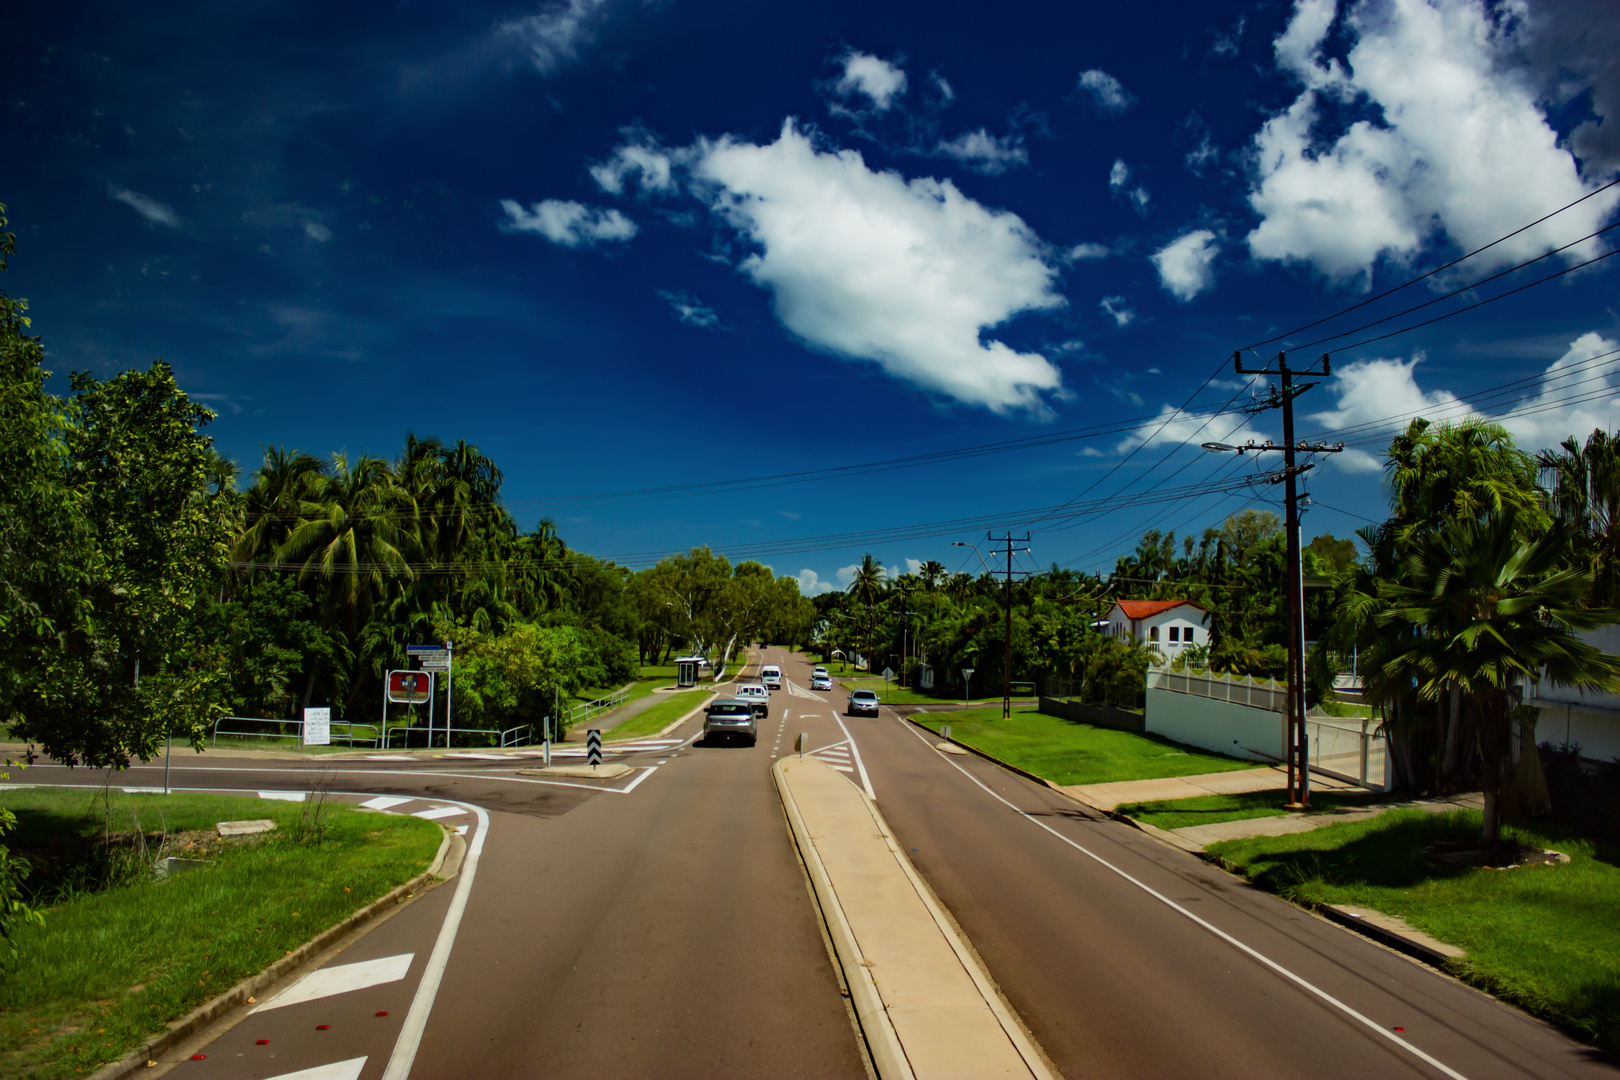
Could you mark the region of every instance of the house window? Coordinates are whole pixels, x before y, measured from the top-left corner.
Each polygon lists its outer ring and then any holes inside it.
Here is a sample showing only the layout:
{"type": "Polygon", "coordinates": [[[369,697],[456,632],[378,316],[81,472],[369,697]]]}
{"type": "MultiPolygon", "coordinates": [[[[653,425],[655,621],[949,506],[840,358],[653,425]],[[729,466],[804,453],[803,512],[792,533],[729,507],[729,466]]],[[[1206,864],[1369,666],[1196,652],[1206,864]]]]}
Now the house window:
{"type": "Polygon", "coordinates": [[[1154,626],[1149,628],[1149,640],[1156,643],[1159,639],[1159,630],[1157,626],[1154,626]]]}
{"type": "Polygon", "coordinates": [[[1177,643],[1179,639],[1179,628],[1175,626],[1171,626],[1169,629],[1169,643],[1177,643]]]}

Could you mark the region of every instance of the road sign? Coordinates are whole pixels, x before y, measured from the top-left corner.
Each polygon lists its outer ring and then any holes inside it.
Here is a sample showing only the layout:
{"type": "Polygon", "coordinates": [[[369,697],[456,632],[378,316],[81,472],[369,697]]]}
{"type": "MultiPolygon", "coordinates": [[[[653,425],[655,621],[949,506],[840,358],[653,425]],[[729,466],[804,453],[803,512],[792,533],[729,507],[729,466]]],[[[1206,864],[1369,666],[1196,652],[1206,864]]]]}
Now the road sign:
{"type": "Polygon", "coordinates": [[[891,668],[886,666],[881,673],[886,682],[892,680],[895,673],[891,668]]]}
{"type": "Polygon", "coordinates": [[[319,707],[317,708],[304,708],[303,715],[302,741],[304,745],[330,745],[330,707],[319,707]]]}
{"type": "Polygon", "coordinates": [[[430,675],[424,671],[393,670],[389,672],[387,692],[389,703],[422,704],[429,700],[430,692],[430,675]]]}
{"type": "Polygon", "coordinates": [[[452,654],[448,645],[418,644],[407,646],[407,655],[420,662],[422,670],[429,671],[449,672],[452,654]]]}
{"type": "Polygon", "coordinates": [[[587,759],[589,764],[594,767],[600,764],[602,760],[602,745],[601,734],[598,729],[589,729],[587,733],[587,759]]]}

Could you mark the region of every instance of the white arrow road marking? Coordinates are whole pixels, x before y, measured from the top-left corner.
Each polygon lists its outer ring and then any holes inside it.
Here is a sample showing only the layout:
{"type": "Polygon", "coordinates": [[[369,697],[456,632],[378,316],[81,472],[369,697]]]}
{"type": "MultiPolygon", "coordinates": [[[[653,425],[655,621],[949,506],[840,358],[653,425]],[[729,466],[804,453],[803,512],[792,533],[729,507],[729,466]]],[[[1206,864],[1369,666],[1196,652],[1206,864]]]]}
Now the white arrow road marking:
{"type": "Polygon", "coordinates": [[[386,810],[415,800],[410,798],[387,796],[379,796],[359,804],[364,807],[376,810],[386,810]]]}
{"type": "Polygon", "coordinates": [[[358,1080],[368,1057],[362,1057],[311,1068],[270,1078],[270,1080],[358,1080]]]}
{"type": "Polygon", "coordinates": [[[413,816],[430,820],[466,814],[466,810],[462,807],[450,806],[439,806],[431,809],[415,812],[413,816]]]}
{"type": "Polygon", "coordinates": [[[251,1012],[256,1013],[401,980],[405,978],[415,953],[407,953],[378,959],[327,967],[311,973],[280,994],[256,1006],[251,1012]]]}
{"type": "Polygon", "coordinates": [[[794,696],[807,698],[822,702],[828,701],[827,699],[818,694],[804,688],[792,681],[788,679],[787,684],[790,695],[794,696]]]}
{"type": "Polygon", "coordinates": [[[304,801],[307,793],[300,791],[259,791],[257,794],[260,799],[299,802],[304,801]]]}

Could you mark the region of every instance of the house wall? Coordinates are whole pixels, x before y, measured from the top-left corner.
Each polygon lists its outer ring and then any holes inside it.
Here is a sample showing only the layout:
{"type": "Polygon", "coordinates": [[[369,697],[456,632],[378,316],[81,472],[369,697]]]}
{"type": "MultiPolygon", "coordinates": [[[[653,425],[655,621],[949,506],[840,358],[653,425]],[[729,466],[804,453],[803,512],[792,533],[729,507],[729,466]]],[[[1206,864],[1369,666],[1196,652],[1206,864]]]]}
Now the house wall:
{"type": "MultiPolygon", "coordinates": [[[[1583,758],[1605,762],[1620,757],[1620,695],[1555,685],[1543,680],[1532,687],[1531,700],[1540,710],[1536,733],[1537,742],[1567,743],[1578,744],[1583,758]]],[[[1620,625],[1613,624],[1575,635],[1581,640],[1611,655],[1620,654],[1620,625]]]]}
{"type": "Polygon", "coordinates": [[[1145,730],[1178,742],[1234,757],[1267,762],[1283,758],[1286,743],[1282,714],[1201,696],[1150,687],[1146,691],[1145,730]]]}

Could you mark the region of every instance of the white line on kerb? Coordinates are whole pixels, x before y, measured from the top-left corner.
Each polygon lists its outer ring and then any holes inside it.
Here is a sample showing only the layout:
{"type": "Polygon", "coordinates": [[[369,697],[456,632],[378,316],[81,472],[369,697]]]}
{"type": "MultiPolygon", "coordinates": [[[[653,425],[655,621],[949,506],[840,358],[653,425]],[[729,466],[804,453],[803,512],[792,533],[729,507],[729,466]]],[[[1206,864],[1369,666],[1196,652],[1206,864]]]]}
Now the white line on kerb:
{"type": "Polygon", "coordinates": [[[477,831],[460,867],[457,887],[383,1076],[383,1080],[406,1080],[413,1064],[464,913],[488,830],[489,820],[485,809],[472,804],[459,803],[476,814],[478,821],[477,831]]]}
{"type": "MultiPolygon", "coordinates": [[[[980,788],[1023,818],[1038,826],[1177,912],[1390,1041],[1401,1047],[1454,1080],[1467,1080],[1466,1077],[1305,979],[1197,915],[1122,869],[1017,806],[987,786],[960,765],[936,750],[943,761],[955,768],[980,788]]],[[[909,722],[899,721],[927,747],[928,742],[909,722]]]]}

